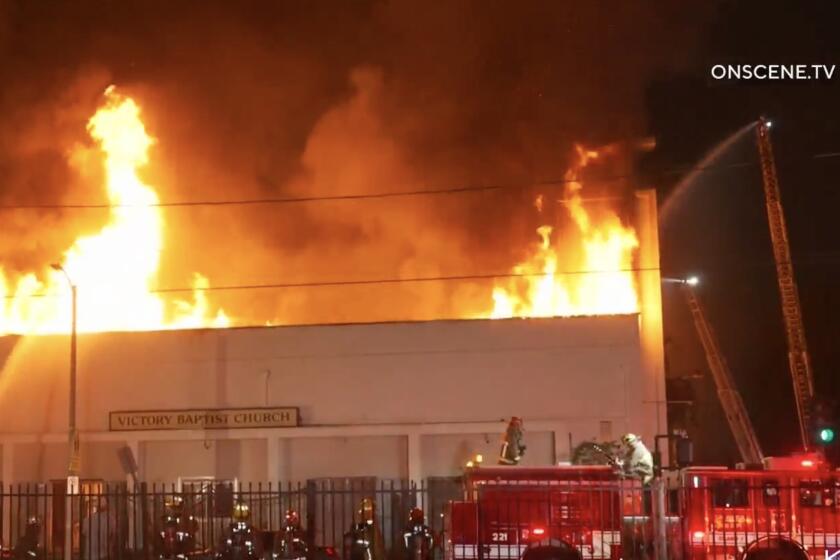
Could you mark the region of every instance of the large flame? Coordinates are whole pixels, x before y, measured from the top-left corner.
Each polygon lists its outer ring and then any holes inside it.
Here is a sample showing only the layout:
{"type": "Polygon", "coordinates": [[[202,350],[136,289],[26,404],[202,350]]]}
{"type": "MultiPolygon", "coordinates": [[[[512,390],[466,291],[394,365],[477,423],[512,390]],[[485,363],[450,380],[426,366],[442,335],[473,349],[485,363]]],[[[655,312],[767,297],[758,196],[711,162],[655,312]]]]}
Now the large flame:
{"type": "MultiPolygon", "coordinates": [[[[640,309],[632,270],[634,251],[639,245],[633,228],[624,226],[613,211],[601,212],[596,221],[585,208],[581,194],[583,186],[581,175],[584,168],[599,156],[599,152],[577,147],[577,160],[566,174],[566,195],[563,203],[575,227],[576,235],[564,236],[562,240],[552,239],[553,226],[543,225],[536,229],[541,241],[527,260],[512,269],[515,277],[498,284],[494,287],[492,318],[572,316],[636,313],[640,309]]],[[[543,212],[543,199],[541,195],[536,200],[537,211],[543,212]]]]}
{"type": "MultiPolygon", "coordinates": [[[[204,290],[210,286],[206,277],[194,274],[192,297],[179,300],[157,294],[160,253],[164,248],[164,222],[155,190],[141,179],[139,172],[149,161],[149,151],[155,141],[145,130],[137,103],[108,88],[105,103],[88,122],[88,132],[100,147],[110,208],[109,222],[98,233],[76,239],[60,260],[59,271],[44,265],[42,270],[21,275],[13,283],[0,266],[0,334],[61,333],[70,330],[72,305],[68,279],[77,286],[79,331],[147,330],[227,326],[229,322],[224,312],[211,309],[204,290]]],[[[561,202],[570,219],[568,226],[559,227],[546,219],[537,230],[539,241],[525,260],[513,268],[514,277],[496,284],[492,293],[492,309],[478,315],[487,318],[568,316],[636,313],[640,309],[632,263],[638,243],[634,230],[624,225],[614,211],[587,208],[581,195],[583,171],[600,153],[578,147],[576,160],[567,173],[566,193],[561,202]]],[[[545,201],[542,195],[535,200],[536,209],[543,215],[545,201]]],[[[262,322],[265,318],[253,318],[252,322],[262,322]]]]}
{"type": "Polygon", "coordinates": [[[220,311],[213,316],[203,290],[208,287],[207,279],[196,273],[193,283],[195,289],[192,301],[165,301],[155,292],[164,227],[157,193],[138,176],[138,170],[148,163],[148,152],[154,141],[145,130],[138,105],[131,99],[120,95],[111,86],[106,92],[106,102],[88,122],[88,131],[103,152],[111,220],[98,234],[77,238],[61,259],[61,270],[46,269],[39,275],[32,273],[24,275],[12,286],[0,267],[0,333],[44,333],[67,332],[71,325],[70,281],[77,286],[78,310],[78,330],[83,331],[145,330],[228,325],[227,317],[220,311]]]}

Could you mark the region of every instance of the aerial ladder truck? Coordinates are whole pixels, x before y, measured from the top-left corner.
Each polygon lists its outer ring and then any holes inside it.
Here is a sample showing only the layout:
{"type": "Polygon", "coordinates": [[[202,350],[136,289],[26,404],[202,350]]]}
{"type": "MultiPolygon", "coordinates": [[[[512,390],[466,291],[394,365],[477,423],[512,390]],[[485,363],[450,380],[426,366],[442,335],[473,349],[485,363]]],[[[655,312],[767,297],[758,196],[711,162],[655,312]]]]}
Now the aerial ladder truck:
{"type": "Polygon", "coordinates": [[[814,401],[813,376],[806,341],[798,292],[795,281],[788,237],[781,204],[780,193],[775,164],[769,133],[771,123],[763,117],[757,123],[756,134],[762,174],[766,208],[779,289],[788,350],[789,365],[792,378],[803,449],[807,452],[811,449],[812,439],[810,430],[814,401]]]}
{"type": "Polygon", "coordinates": [[[743,462],[748,465],[762,465],[764,457],[742,398],[735,384],[734,379],[721,351],[715,334],[707,319],[703,308],[693,288],[697,279],[691,278],[681,281],[681,287],[693,319],[697,333],[705,353],[709,369],[716,387],[719,399],[743,462]]]}
{"type": "MultiPolygon", "coordinates": [[[[792,261],[769,132],[771,123],[762,117],[757,124],[756,132],[768,221],[778,282],[788,349],[789,365],[792,378],[803,450],[809,452],[812,443],[810,430],[814,397],[813,378],[806,341],[800,303],[793,270],[792,261]]],[[[762,464],[764,457],[742,399],[710,325],[693,287],[696,282],[689,279],[680,282],[716,386],[719,398],[743,461],[748,464],[762,464]]]]}

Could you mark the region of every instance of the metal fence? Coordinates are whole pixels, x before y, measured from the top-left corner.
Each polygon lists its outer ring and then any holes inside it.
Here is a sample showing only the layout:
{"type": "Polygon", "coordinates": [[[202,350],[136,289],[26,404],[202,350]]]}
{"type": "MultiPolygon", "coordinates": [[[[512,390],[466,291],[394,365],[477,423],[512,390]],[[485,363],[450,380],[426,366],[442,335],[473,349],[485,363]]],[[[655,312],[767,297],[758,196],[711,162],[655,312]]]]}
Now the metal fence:
{"type": "MultiPolygon", "coordinates": [[[[443,530],[443,510],[449,499],[458,498],[459,484],[428,481],[416,485],[407,481],[348,478],[310,481],[296,484],[261,483],[253,484],[194,482],[175,484],[138,484],[133,490],[123,483],[86,482],[82,484],[78,494],[69,496],[64,492],[66,483],[0,486],[0,556],[11,558],[34,539],[38,545],[38,556],[56,560],[68,558],[65,542],[70,542],[70,558],[89,560],[153,559],[158,557],[157,538],[163,526],[167,502],[177,495],[182,501],[182,511],[195,519],[195,557],[211,557],[231,524],[234,503],[245,502],[250,508],[250,521],[258,532],[262,551],[271,552],[275,535],[280,529],[287,510],[293,509],[298,512],[310,546],[333,549],[338,557],[345,555],[345,535],[360,519],[358,508],[364,498],[372,499],[389,560],[400,560],[399,547],[410,510],[418,506],[425,511],[428,525],[438,534],[443,530]],[[65,514],[68,510],[70,514],[69,525],[65,514]]],[[[433,555],[442,558],[438,548],[433,555]]]]}
{"type": "Polygon", "coordinates": [[[487,484],[465,491],[457,479],[428,480],[417,486],[408,482],[359,478],[316,480],[298,484],[244,484],[195,481],[169,485],[139,484],[131,490],[123,483],[83,482],[78,494],[67,496],[64,483],[0,486],[0,557],[13,558],[28,550],[25,545],[37,542],[37,557],[53,560],[149,560],[158,558],[158,541],[168,500],[177,495],[183,500],[182,510],[195,519],[195,557],[211,558],[229,528],[234,503],[246,502],[267,558],[288,509],[299,512],[310,548],[329,547],[342,559],[349,560],[344,536],[360,519],[358,507],[363,498],[372,498],[387,554],[382,560],[405,560],[402,535],[411,507],[422,507],[439,544],[431,551],[433,560],[572,560],[623,559],[646,560],[820,560],[840,551],[840,475],[837,480],[709,480],[684,486],[660,480],[645,489],[637,482],[608,482],[554,481],[487,484]],[[554,555],[546,555],[545,547],[554,547],[554,555]]]}

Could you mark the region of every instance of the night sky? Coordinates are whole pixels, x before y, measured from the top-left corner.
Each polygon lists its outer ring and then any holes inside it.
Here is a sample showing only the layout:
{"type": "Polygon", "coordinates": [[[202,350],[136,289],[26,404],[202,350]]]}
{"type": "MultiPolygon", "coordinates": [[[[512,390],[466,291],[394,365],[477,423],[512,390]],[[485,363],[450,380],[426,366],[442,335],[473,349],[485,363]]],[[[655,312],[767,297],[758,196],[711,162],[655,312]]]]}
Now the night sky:
{"type": "MultiPolygon", "coordinates": [[[[697,65],[693,71],[660,76],[646,87],[649,127],[659,141],[658,149],[642,166],[651,172],[683,162],[697,162],[715,144],[762,114],[774,120],[773,139],[784,208],[818,394],[835,399],[840,392],[840,378],[837,374],[840,297],[836,290],[840,279],[840,242],[835,227],[839,201],[840,157],[816,157],[840,152],[840,113],[837,108],[838,83],[719,83],[708,78],[708,68],[715,63],[835,63],[840,57],[840,41],[829,24],[840,15],[836,4],[781,3],[733,2],[722,5],[709,25],[704,27],[697,65]]],[[[781,314],[753,132],[748,134],[712,165],[720,167],[701,174],[680,199],[679,208],[661,228],[663,276],[696,273],[702,278],[700,293],[767,454],[781,454],[797,449],[798,433],[781,314]]],[[[708,377],[672,383],[672,398],[697,398],[693,425],[701,458],[724,461],[737,455],[727,428],[708,377]]],[[[687,327],[690,317],[679,295],[666,287],[666,344],[671,376],[690,377],[704,369],[698,341],[687,327]]],[[[668,194],[677,180],[656,182],[661,193],[668,194]]]]}
{"type": "MultiPolygon", "coordinates": [[[[840,151],[840,83],[720,83],[709,78],[716,63],[840,63],[840,8],[835,3],[701,2],[235,2],[0,2],[0,204],[87,201],[99,195],[69,168],[65,153],[76,142],[87,142],[83,126],[111,82],[139,100],[162,155],[151,177],[169,200],[370,192],[428,187],[538,181],[562,176],[575,142],[597,145],[654,135],[658,147],[639,162],[635,187],[655,187],[664,201],[682,177],[676,170],[695,165],[716,144],[762,114],[771,117],[778,168],[818,392],[838,396],[840,313],[840,241],[837,233],[840,157],[814,157],[840,151]]],[[[421,201],[407,208],[377,207],[375,216],[354,210],[254,208],[169,213],[167,221],[179,224],[163,267],[175,279],[201,269],[218,284],[402,274],[471,274],[502,270],[533,232],[521,224],[532,206],[526,199],[480,197],[441,205],[421,201]],[[213,251],[189,251],[199,241],[213,251]]],[[[696,273],[703,279],[699,290],[768,454],[794,450],[798,436],[754,138],[748,134],[686,189],[661,233],[663,276],[696,273]]],[[[695,400],[688,426],[700,461],[731,461],[735,456],[684,302],[665,288],[668,375],[690,379],[672,382],[670,398],[695,400]]],[[[43,266],[75,236],[101,227],[101,214],[59,211],[4,214],[0,261],[13,271],[43,266]]],[[[313,305],[313,297],[301,294],[289,311],[313,305]]]]}

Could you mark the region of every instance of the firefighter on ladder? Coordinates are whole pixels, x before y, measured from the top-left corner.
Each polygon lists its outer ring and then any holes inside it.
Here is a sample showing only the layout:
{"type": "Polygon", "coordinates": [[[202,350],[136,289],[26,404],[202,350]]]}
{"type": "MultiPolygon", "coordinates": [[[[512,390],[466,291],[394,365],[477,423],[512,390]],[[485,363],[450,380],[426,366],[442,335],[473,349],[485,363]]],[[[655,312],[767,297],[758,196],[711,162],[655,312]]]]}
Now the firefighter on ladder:
{"type": "Polygon", "coordinates": [[[524,454],[526,448],[523,442],[523,423],[521,418],[516,417],[512,417],[508,425],[502,444],[499,460],[499,464],[504,465],[517,465],[524,454]]]}

